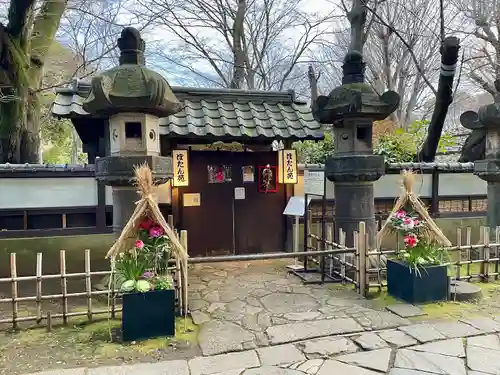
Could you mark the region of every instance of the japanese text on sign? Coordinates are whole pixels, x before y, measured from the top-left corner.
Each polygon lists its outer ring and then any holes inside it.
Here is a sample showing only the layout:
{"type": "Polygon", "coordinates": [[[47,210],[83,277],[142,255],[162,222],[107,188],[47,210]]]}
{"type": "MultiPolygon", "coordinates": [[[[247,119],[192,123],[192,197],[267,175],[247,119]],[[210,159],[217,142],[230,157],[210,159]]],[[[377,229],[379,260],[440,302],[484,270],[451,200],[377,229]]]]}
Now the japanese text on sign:
{"type": "Polygon", "coordinates": [[[297,159],[297,155],[296,150],[279,150],[279,182],[286,184],[293,184],[297,183],[298,177],[297,159]]]}
{"type": "Polygon", "coordinates": [[[173,183],[176,187],[188,186],[189,182],[188,154],[188,150],[174,150],[172,155],[173,155],[174,178],[173,183]]]}

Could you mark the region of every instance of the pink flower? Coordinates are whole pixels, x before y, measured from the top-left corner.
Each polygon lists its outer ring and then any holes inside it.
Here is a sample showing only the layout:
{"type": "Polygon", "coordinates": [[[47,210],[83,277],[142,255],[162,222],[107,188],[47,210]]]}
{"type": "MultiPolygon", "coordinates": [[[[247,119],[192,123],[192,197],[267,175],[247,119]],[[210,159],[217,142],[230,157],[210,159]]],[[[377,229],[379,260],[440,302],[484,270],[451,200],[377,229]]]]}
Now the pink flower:
{"type": "Polygon", "coordinates": [[[416,235],[410,233],[404,237],[404,242],[406,246],[412,248],[416,246],[418,242],[418,239],[416,235]]]}
{"type": "Polygon", "coordinates": [[[139,249],[143,249],[144,247],[144,242],[141,240],[136,240],[135,245],[136,248],[139,249]]]}
{"type": "Polygon", "coordinates": [[[414,219],[413,222],[415,226],[416,226],[420,225],[420,220],[416,219],[414,219]]]}
{"type": "Polygon", "coordinates": [[[149,235],[152,237],[156,238],[162,236],[163,234],[164,233],[162,228],[158,226],[153,226],[149,231],[149,235]]]}
{"type": "Polygon", "coordinates": [[[406,217],[407,213],[404,210],[400,210],[396,212],[395,216],[396,218],[401,219],[405,217],[406,217]]]}

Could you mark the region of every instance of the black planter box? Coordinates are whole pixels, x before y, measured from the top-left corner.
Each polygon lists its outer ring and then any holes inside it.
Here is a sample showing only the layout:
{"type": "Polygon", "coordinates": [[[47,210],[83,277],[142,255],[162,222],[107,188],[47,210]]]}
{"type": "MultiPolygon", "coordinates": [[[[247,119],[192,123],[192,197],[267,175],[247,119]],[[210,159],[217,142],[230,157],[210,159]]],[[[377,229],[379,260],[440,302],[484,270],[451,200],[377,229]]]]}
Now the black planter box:
{"type": "Polygon", "coordinates": [[[162,336],[175,336],[175,290],[157,290],[144,293],[129,293],[123,295],[122,328],[122,337],[125,342],[162,336]]]}
{"type": "Polygon", "coordinates": [[[420,274],[416,274],[414,269],[411,270],[407,264],[398,260],[387,260],[387,286],[389,295],[405,301],[409,303],[421,303],[447,300],[449,293],[449,279],[447,273],[447,266],[437,265],[427,266],[420,269],[420,274]]]}

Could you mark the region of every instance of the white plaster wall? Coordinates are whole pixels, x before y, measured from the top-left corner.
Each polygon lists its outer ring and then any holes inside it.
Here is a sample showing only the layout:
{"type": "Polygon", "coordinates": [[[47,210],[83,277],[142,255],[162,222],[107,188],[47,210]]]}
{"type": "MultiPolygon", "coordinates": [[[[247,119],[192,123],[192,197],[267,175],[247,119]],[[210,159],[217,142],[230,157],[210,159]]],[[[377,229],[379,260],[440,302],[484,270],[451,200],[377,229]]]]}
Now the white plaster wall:
{"type": "Polygon", "coordinates": [[[97,185],[95,179],[90,177],[86,178],[22,178],[0,179],[0,209],[38,208],[53,207],[64,207],[93,206],[97,206],[97,185]]]}
{"type": "MultiPolygon", "coordinates": [[[[402,189],[402,176],[399,174],[389,174],[383,176],[374,183],[374,196],[377,198],[394,198],[400,196],[402,189]]],[[[414,192],[420,197],[431,197],[432,193],[432,176],[429,174],[417,174],[415,177],[414,192]]]]}
{"type": "MultiPolygon", "coordinates": [[[[376,198],[394,198],[399,196],[401,192],[401,186],[402,177],[399,175],[384,175],[374,183],[374,194],[376,198]]],[[[421,197],[431,197],[432,181],[431,175],[421,174],[416,176],[414,190],[421,197]]],[[[294,196],[304,196],[304,176],[299,174],[298,182],[294,188],[294,196]]],[[[327,180],[326,187],[326,195],[327,199],[334,199],[334,183],[327,180]]],[[[321,199],[321,197],[312,196],[312,199],[321,199]]],[[[484,193],[476,193],[480,195],[484,193]]]]}
{"type": "Polygon", "coordinates": [[[487,195],[487,183],[471,173],[455,173],[453,174],[440,174],[439,187],[439,196],[445,196],[470,195],[487,195]]]}
{"type": "MultiPolygon", "coordinates": [[[[160,185],[154,188],[153,193],[159,204],[171,204],[171,186],[170,181],[165,184],[160,185]]],[[[112,205],[113,200],[112,197],[112,189],[110,186],[106,186],[105,193],[105,197],[106,205],[112,205]]]]}

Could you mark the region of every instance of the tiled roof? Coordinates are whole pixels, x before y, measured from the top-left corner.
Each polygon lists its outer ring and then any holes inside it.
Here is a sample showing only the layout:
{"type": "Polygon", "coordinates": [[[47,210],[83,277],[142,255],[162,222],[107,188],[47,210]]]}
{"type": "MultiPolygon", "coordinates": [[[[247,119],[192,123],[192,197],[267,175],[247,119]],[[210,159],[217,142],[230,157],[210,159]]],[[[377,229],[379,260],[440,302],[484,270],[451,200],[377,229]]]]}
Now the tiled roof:
{"type": "MultiPolygon", "coordinates": [[[[321,139],[324,135],[321,125],[314,120],[309,104],[295,100],[293,91],[285,92],[253,91],[240,90],[187,88],[173,86],[172,90],[178,99],[183,105],[183,110],[176,114],[160,120],[160,133],[165,135],[172,134],[183,136],[243,138],[302,139],[321,139]]],[[[88,83],[78,82],[71,88],[58,90],[52,110],[54,116],[62,118],[73,118],[90,115],[82,109],[83,100],[87,96],[90,87],[88,83]]]]}

